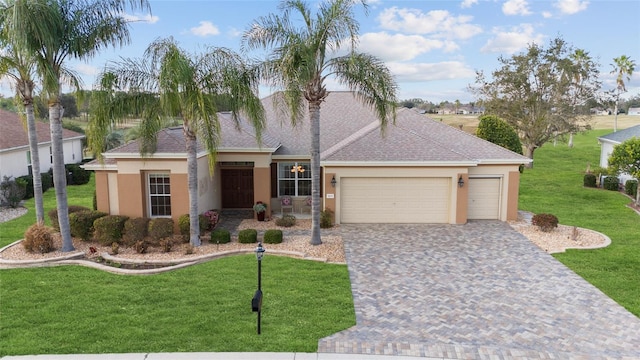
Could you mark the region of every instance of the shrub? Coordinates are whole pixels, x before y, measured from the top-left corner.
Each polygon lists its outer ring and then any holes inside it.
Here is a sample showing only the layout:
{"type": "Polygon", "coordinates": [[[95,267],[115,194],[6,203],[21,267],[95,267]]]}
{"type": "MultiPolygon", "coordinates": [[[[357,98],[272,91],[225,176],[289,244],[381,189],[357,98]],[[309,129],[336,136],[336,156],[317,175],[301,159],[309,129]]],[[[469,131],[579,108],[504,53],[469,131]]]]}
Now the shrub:
{"type": "Polygon", "coordinates": [[[75,212],[69,215],[69,221],[71,233],[72,236],[80,238],[85,241],[90,240],[93,234],[94,230],[93,224],[95,220],[108,215],[108,214],[101,212],[91,210],[75,212]]]}
{"type": "Polygon", "coordinates": [[[135,251],[140,254],[146,253],[148,246],[148,244],[143,240],[139,240],[141,241],[137,241],[134,245],[135,251]]]}
{"type": "Polygon", "coordinates": [[[125,245],[130,246],[134,245],[137,242],[143,240],[147,236],[148,232],[148,228],[149,218],[132,218],[134,219],[129,219],[124,223],[122,243],[125,245]]]}
{"type": "Polygon", "coordinates": [[[46,227],[45,225],[36,223],[28,228],[24,235],[25,237],[22,243],[25,249],[30,252],[35,252],[44,254],[53,250],[53,239],[50,228],[46,227]]]}
{"type": "Polygon", "coordinates": [[[321,212],[320,217],[320,227],[323,228],[331,228],[333,225],[333,211],[329,209],[326,209],[321,212]]]}
{"type": "Polygon", "coordinates": [[[638,183],[638,181],[636,180],[627,180],[625,183],[625,193],[630,196],[635,197],[637,193],[638,183]]]}
{"type": "Polygon", "coordinates": [[[604,168],[599,166],[594,166],[596,167],[591,167],[588,171],[588,173],[591,173],[597,176],[597,175],[601,175],[605,176],[609,175],[609,170],[608,168],[604,168]]]}
{"type": "Polygon", "coordinates": [[[284,227],[291,227],[295,225],[296,223],[296,217],[293,215],[289,214],[285,214],[280,218],[275,220],[276,225],[284,227]]]}
{"type": "Polygon", "coordinates": [[[67,185],[83,185],[88,183],[90,179],[91,175],[91,171],[84,170],[79,164],[65,164],[65,168],[67,175],[67,185]]]}
{"type": "Polygon", "coordinates": [[[219,220],[219,214],[217,210],[212,209],[207,211],[203,213],[203,215],[207,220],[208,226],[207,230],[211,230],[214,229],[217,224],[219,220]]]}
{"type": "Polygon", "coordinates": [[[111,250],[112,248],[111,254],[113,255],[117,255],[119,252],[119,243],[115,242],[114,241],[111,245],[111,250]]]}
{"type": "Polygon", "coordinates": [[[604,178],[603,184],[603,188],[607,190],[616,191],[620,190],[619,189],[619,178],[614,176],[608,176],[604,178]]]}
{"type": "MultiPolygon", "coordinates": [[[[186,236],[190,236],[190,214],[183,214],[178,219],[178,224],[179,230],[181,235],[186,236]]],[[[203,215],[199,215],[199,224],[200,234],[201,234],[208,230],[209,224],[209,220],[203,215]]]]}
{"type": "Polygon", "coordinates": [[[596,175],[594,174],[588,173],[584,175],[583,183],[584,187],[589,187],[593,188],[597,187],[596,179],[596,175]]]}
{"type": "Polygon", "coordinates": [[[239,231],[238,236],[238,242],[241,243],[256,243],[257,241],[257,230],[253,229],[244,229],[239,231]]]}
{"type": "MultiPolygon", "coordinates": [[[[26,175],[18,178],[26,181],[25,195],[24,199],[29,199],[34,197],[33,180],[33,175],[26,175]]],[[[41,177],[42,193],[46,192],[53,185],[52,178],[50,174],[46,172],[41,173],[41,177]]]]}
{"type": "Polygon", "coordinates": [[[172,219],[168,218],[154,218],[149,221],[148,226],[148,235],[157,243],[161,239],[169,237],[173,235],[173,229],[174,223],[172,219]]]}
{"type": "Polygon", "coordinates": [[[539,229],[544,232],[549,232],[558,227],[558,219],[555,215],[543,213],[539,214],[533,215],[532,221],[532,225],[538,226],[539,229]]]}
{"type": "Polygon", "coordinates": [[[493,115],[484,115],[479,118],[480,120],[476,131],[476,135],[481,138],[519,154],[523,154],[521,141],[513,127],[503,120],[493,115]]]}
{"type": "Polygon", "coordinates": [[[5,203],[12,208],[16,208],[19,204],[25,197],[27,184],[26,180],[19,178],[15,179],[8,176],[4,176],[3,180],[0,184],[0,202],[5,203]]]}
{"type": "Polygon", "coordinates": [[[231,236],[229,231],[225,229],[216,229],[211,232],[210,243],[221,243],[219,244],[229,243],[231,240],[231,236]]]}
{"type": "Polygon", "coordinates": [[[169,253],[171,250],[173,246],[173,242],[171,239],[167,238],[160,241],[160,245],[164,253],[169,253]]]}
{"type": "Polygon", "coordinates": [[[277,244],[282,242],[283,240],[283,234],[282,230],[270,229],[265,231],[264,238],[264,243],[271,244],[277,244]]]}
{"type": "Polygon", "coordinates": [[[120,243],[122,240],[125,222],[129,219],[127,216],[115,215],[109,215],[96,219],[93,224],[94,230],[94,238],[101,244],[106,246],[115,243],[120,243]]]}
{"type": "MultiPolygon", "coordinates": [[[[59,227],[58,218],[57,208],[54,208],[48,212],[48,215],[51,221],[52,225],[53,228],[57,231],[59,231],[59,227]]],[[[92,210],[83,206],[74,205],[70,205],[69,207],[68,205],[68,211],[69,215],[76,212],[87,211],[92,210]]]]}

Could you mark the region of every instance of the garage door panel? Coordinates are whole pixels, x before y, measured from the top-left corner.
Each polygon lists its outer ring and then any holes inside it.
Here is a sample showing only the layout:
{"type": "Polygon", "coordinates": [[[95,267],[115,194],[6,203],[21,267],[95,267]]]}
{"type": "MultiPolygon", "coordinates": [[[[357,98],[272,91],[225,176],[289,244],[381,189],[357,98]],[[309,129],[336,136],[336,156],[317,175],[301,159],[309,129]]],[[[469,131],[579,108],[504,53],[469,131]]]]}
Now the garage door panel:
{"type": "Polygon", "coordinates": [[[501,188],[501,178],[469,178],[468,199],[468,219],[500,219],[501,188]]]}
{"type": "Polygon", "coordinates": [[[450,179],[446,178],[341,178],[341,223],[448,223],[450,179]]]}

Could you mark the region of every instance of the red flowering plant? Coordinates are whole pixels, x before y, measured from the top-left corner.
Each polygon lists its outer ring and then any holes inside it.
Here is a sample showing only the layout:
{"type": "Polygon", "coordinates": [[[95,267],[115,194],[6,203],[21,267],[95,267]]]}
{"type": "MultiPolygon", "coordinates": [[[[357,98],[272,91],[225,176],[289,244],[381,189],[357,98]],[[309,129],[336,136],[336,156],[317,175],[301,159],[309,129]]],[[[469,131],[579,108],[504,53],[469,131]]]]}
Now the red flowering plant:
{"type": "Polygon", "coordinates": [[[215,210],[212,209],[205,212],[203,214],[204,217],[207,218],[209,224],[208,229],[210,230],[214,229],[217,224],[219,220],[219,213],[215,210]]]}

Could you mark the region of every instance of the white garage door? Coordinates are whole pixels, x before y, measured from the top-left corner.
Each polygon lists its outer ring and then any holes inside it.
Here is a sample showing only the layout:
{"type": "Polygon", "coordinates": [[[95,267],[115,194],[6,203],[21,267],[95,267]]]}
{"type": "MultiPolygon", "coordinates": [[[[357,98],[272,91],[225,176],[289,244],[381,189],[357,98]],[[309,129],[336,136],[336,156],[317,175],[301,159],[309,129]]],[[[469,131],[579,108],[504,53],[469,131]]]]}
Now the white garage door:
{"type": "Polygon", "coordinates": [[[342,178],[340,182],[341,192],[341,223],[448,223],[449,219],[450,189],[450,178],[342,178]]]}
{"type": "Polygon", "coordinates": [[[468,219],[499,219],[501,192],[501,178],[469,178],[468,201],[468,219]]]}

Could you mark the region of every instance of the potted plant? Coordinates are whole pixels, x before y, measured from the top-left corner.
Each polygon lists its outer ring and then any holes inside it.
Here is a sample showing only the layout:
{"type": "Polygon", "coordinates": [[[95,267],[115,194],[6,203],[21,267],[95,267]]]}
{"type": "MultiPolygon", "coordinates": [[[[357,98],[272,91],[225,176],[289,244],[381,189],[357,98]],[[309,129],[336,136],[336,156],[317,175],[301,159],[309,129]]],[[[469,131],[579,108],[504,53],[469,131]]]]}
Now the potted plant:
{"type": "Polygon", "coordinates": [[[254,206],[253,208],[257,215],[257,220],[260,221],[264,221],[267,207],[268,206],[261,201],[258,201],[254,206]]]}

